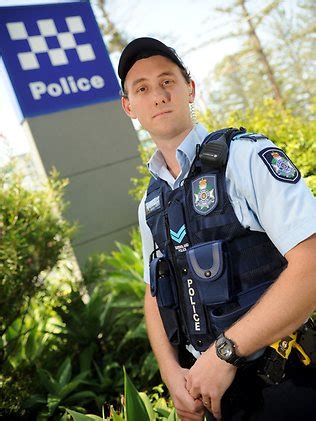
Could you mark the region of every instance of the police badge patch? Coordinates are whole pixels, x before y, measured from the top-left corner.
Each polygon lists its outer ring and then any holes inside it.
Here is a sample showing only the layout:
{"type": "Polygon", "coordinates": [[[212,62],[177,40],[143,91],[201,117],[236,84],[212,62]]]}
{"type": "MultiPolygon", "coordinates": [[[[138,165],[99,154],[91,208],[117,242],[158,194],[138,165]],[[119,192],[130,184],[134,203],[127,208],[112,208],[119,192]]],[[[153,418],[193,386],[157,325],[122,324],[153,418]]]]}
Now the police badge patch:
{"type": "Polygon", "coordinates": [[[281,149],[269,147],[270,148],[266,148],[259,152],[259,155],[273,177],[280,181],[291,183],[297,183],[301,176],[299,171],[293,163],[281,149]]]}
{"type": "Polygon", "coordinates": [[[218,200],[217,186],[216,179],[216,175],[207,175],[198,178],[192,181],[192,187],[193,205],[194,209],[198,214],[203,215],[207,215],[217,206],[218,200]]]}

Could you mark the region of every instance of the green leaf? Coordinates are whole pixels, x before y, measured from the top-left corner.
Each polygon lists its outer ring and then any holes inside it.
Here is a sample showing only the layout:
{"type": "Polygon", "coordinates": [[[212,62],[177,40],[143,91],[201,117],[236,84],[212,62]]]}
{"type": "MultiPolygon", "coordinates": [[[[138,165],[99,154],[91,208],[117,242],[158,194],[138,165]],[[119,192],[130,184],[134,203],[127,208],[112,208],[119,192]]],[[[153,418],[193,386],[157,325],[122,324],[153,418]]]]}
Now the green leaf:
{"type": "Polygon", "coordinates": [[[128,330],[124,337],[121,341],[118,347],[118,351],[120,351],[121,350],[123,346],[125,346],[127,342],[139,339],[143,340],[147,337],[147,333],[144,321],[142,319],[141,321],[137,326],[133,326],[133,328],[128,330]]]}
{"type": "Polygon", "coordinates": [[[58,384],[53,378],[50,373],[46,370],[41,368],[38,368],[37,371],[41,383],[49,393],[54,394],[58,394],[59,390],[58,384]]]}
{"type": "Polygon", "coordinates": [[[88,370],[84,371],[80,373],[71,380],[73,381],[84,381],[86,377],[91,373],[89,372],[91,371],[88,370]]]}
{"type": "MultiPolygon", "coordinates": [[[[72,417],[74,421],[91,421],[91,417],[87,415],[79,413],[75,411],[71,410],[67,408],[66,409],[66,410],[72,417]]],[[[101,418],[99,419],[102,421],[104,421],[101,418]]]]}
{"type": "Polygon", "coordinates": [[[112,301],[112,297],[110,296],[105,305],[103,304],[104,305],[104,309],[102,313],[101,313],[99,318],[100,322],[100,326],[103,327],[105,322],[106,318],[108,315],[111,309],[112,301]]]}
{"type": "Polygon", "coordinates": [[[81,352],[79,357],[80,367],[80,371],[86,371],[90,370],[92,361],[93,354],[96,350],[96,345],[93,343],[81,352]]]}
{"type": "Polygon", "coordinates": [[[168,412],[168,416],[170,412],[170,410],[169,409],[165,398],[159,397],[161,398],[158,398],[155,404],[155,407],[160,409],[165,410],[168,412]]]}
{"type": "Polygon", "coordinates": [[[114,409],[112,405],[110,407],[110,419],[114,421],[123,421],[123,419],[122,415],[118,414],[114,409]]]}
{"type": "Polygon", "coordinates": [[[126,372],[125,367],[124,368],[124,389],[126,409],[126,420],[129,421],[139,420],[140,421],[150,421],[146,408],[139,394],[126,372]]]}
{"type": "Polygon", "coordinates": [[[24,401],[22,405],[23,408],[31,408],[40,404],[46,404],[47,401],[46,396],[36,394],[34,395],[24,401]]]}
{"type": "Polygon", "coordinates": [[[60,367],[57,373],[57,376],[58,382],[61,388],[65,386],[69,381],[71,377],[71,371],[72,373],[71,365],[71,361],[70,357],[67,357],[60,367]]]}
{"type": "Polygon", "coordinates": [[[36,419],[36,421],[47,421],[49,417],[49,414],[47,409],[45,410],[43,410],[37,414],[36,419]]]}
{"type": "Polygon", "coordinates": [[[38,339],[36,333],[36,328],[39,326],[35,325],[33,329],[28,336],[25,346],[25,353],[28,360],[30,361],[34,360],[34,357],[36,357],[38,343],[38,339]]]}
{"type": "MultiPolygon", "coordinates": [[[[164,390],[164,386],[163,384],[159,384],[159,385],[153,387],[153,390],[158,392],[159,394],[163,394],[164,390]]],[[[150,357],[148,356],[152,356],[154,357],[153,353],[152,352],[147,356],[150,357]]]]}
{"type": "MultiPolygon", "coordinates": [[[[142,376],[148,380],[151,380],[159,370],[158,366],[157,361],[152,351],[151,350],[143,361],[142,366],[140,372],[141,376],[142,376]]],[[[159,393],[163,393],[163,389],[161,387],[157,386],[157,387],[153,389],[159,391],[159,393]]]]}
{"type": "Polygon", "coordinates": [[[104,382],[102,381],[104,380],[103,375],[97,363],[93,360],[93,364],[95,369],[100,383],[104,382]]]}
{"type": "Polygon", "coordinates": [[[71,415],[74,421],[89,421],[93,420],[100,421],[104,421],[103,418],[93,414],[83,414],[67,408],[65,408],[67,412],[71,415]]]}
{"type": "Polygon", "coordinates": [[[179,421],[179,419],[176,413],[176,411],[174,407],[170,414],[167,420],[168,421],[179,421]]]}
{"type": "Polygon", "coordinates": [[[48,395],[47,404],[47,405],[49,411],[49,415],[53,415],[61,400],[59,396],[53,395],[48,395]]]}
{"type": "Polygon", "coordinates": [[[93,398],[93,399],[97,397],[97,395],[93,392],[89,390],[87,390],[85,391],[77,392],[65,399],[64,403],[68,405],[73,405],[79,402],[82,404],[82,400],[86,400],[88,398],[93,398]]]}
{"type": "Polygon", "coordinates": [[[64,413],[60,419],[58,420],[61,421],[69,421],[69,417],[67,413],[68,412],[64,412],[64,413]]]}
{"type": "Polygon", "coordinates": [[[82,380],[78,380],[76,381],[72,381],[63,387],[60,391],[60,395],[63,399],[76,389],[82,384],[82,380]]]}
{"type": "Polygon", "coordinates": [[[155,408],[155,411],[160,415],[166,418],[168,418],[170,414],[170,411],[166,410],[162,408],[158,407],[159,408],[155,408]]]}
{"type": "Polygon", "coordinates": [[[139,392],[139,394],[142,400],[143,401],[150,419],[150,420],[154,420],[156,419],[154,411],[151,403],[149,398],[146,393],[142,392],[139,392]]]}

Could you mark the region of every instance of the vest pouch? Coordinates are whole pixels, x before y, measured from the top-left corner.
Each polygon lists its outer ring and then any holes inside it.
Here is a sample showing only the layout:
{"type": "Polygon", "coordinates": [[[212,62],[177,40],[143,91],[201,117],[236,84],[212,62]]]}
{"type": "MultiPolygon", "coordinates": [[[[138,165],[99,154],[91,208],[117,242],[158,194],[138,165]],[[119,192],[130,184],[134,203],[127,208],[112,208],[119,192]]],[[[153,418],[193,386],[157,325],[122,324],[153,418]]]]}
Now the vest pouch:
{"type": "Polygon", "coordinates": [[[241,293],[235,298],[237,298],[236,302],[233,302],[217,306],[210,310],[210,320],[213,327],[217,335],[218,335],[227,329],[249,310],[258,300],[265,291],[271,284],[271,282],[266,282],[250,289],[246,292],[241,293]]]}
{"type": "Polygon", "coordinates": [[[150,263],[150,283],[151,295],[156,298],[160,314],[166,334],[171,344],[178,346],[180,343],[180,326],[177,312],[178,304],[175,282],[173,278],[172,273],[168,260],[164,257],[155,257],[150,263]]]}
{"type": "Polygon", "coordinates": [[[152,296],[156,296],[158,305],[159,307],[170,308],[176,308],[178,303],[175,284],[170,266],[168,260],[164,257],[155,257],[150,263],[150,287],[152,296]]]}
{"type": "Polygon", "coordinates": [[[204,305],[208,306],[229,301],[231,293],[230,267],[227,255],[223,249],[223,245],[222,241],[212,241],[192,246],[187,252],[187,258],[190,274],[193,278],[198,289],[201,301],[204,305]]]}

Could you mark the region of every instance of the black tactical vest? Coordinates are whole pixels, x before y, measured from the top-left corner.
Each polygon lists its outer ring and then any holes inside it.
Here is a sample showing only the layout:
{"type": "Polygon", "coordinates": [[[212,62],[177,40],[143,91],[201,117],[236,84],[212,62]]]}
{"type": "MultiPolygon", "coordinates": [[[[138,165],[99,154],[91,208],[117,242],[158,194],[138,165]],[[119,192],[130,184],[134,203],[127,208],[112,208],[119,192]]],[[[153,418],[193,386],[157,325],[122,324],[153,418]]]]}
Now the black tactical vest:
{"type": "Polygon", "coordinates": [[[145,205],[147,223],[151,230],[155,243],[163,255],[157,258],[154,252],[150,262],[150,282],[152,295],[156,296],[160,312],[168,338],[173,345],[192,344],[196,350],[205,351],[218,335],[225,330],[251,307],[285,268],[287,261],[279,252],[265,233],[250,230],[243,227],[238,220],[226,192],[225,173],[230,142],[239,134],[255,142],[259,135],[249,135],[242,129],[224,129],[210,134],[197,149],[197,155],[188,175],[178,189],[172,190],[164,180],[152,178],[148,187],[145,205]]]}

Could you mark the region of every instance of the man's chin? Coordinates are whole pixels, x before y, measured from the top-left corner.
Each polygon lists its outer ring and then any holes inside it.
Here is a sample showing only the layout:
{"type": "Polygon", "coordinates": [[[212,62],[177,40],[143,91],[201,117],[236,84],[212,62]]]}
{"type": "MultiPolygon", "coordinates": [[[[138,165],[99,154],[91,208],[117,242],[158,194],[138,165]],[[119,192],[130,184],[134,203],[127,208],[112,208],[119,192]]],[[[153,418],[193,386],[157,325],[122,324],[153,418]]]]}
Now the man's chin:
{"type": "Polygon", "coordinates": [[[183,132],[184,136],[191,130],[191,128],[185,127],[181,129],[180,127],[179,129],[179,125],[172,126],[168,125],[164,125],[166,126],[162,127],[158,130],[154,130],[151,132],[148,130],[154,140],[167,140],[165,141],[171,140],[175,138],[178,138],[183,132]]]}

